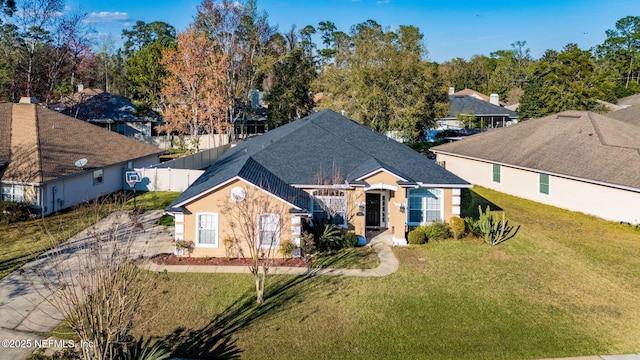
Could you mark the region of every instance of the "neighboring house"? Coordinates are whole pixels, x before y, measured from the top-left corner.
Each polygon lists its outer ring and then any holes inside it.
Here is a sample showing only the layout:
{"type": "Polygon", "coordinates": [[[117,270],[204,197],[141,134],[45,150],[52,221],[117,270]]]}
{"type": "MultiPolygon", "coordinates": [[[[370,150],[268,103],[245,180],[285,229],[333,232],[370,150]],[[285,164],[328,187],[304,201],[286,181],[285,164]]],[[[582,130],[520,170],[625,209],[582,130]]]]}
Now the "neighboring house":
{"type": "Polygon", "coordinates": [[[607,113],[606,116],[618,120],[638,126],[640,126],[640,104],[636,105],[627,105],[623,108],[607,113]]]}
{"type": "Polygon", "coordinates": [[[492,94],[489,96],[468,88],[456,92],[454,88],[449,88],[449,95],[463,95],[471,96],[480,100],[491,103],[495,105],[506,107],[506,103],[499,101],[499,94],[492,94]]]}
{"type": "Polygon", "coordinates": [[[273,202],[287,207],[288,211],[280,238],[300,244],[300,223],[310,220],[332,219],[333,223],[364,235],[367,229],[390,229],[396,243],[406,243],[405,234],[409,227],[436,221],[445,221],[460,214],[460,190],[471,185],[408,147],[332,111],[324,110],[280,127],[241,143],[227,152],[169,206],[168,211],[174,214],[176,226],[175,240],[194,241],[196,256],[225,256],[223,240],[231,235],[229,215],[224,212],[224,203],[230,201],[231,197],[262,193],[269,194],[273,202]]]}
{"type": "Polygon", "coordinates": [[[440,128],[453,128],[472,127],[489,128],[504,127],[513,124],[517,122],[518,116],[516,112],[490,102],[485,101],[473,96],[467,95],[461,95],[449,94],[450,107],[447,116],[436,120],[440,128]]]}
{"type": "Polygon", "coordinates": [[[631,106],[633,105],[640,106],[640,94],[635,94],[630,96],[629,96],[618,100],[618,105],[625,106],[631,106]]]}
{"type": "Polygon", "coordinates": [[[70,97],[62,99],[59,103],[50,105],[55,110],[72,117],[80,119],[126,136],[133,137],[152,136],[153,128],[160,117],[151,112],[146,116],[141,117],[134,115],[135,105],[127,99],[119,96],[116,96],[98,89],[83,89],[70,97]]]}
{"type": "Polygon", "coordinates": [[[562,208],[594,215],[609,220],[640,224],[640,127],[602,115],[585,111],[567,111],[541,118],[528,120],[506,128],[495,129],[454,142],[438,146],[431,149],[437,156],[437,161],[453,173],[472,183],[509,194],[562,208]]]}
{"type": "Polygon", "coordinates": [[[19,104],[7,103],[0,103],[0,184],[2,201],[29,202],[44,215],[93,199],[99,196],[123,189],[125,170],[156,164],[162,151],[155,147],[134,140],[45,108],[36,104],[34,98],[22,98],[19,104]]]}

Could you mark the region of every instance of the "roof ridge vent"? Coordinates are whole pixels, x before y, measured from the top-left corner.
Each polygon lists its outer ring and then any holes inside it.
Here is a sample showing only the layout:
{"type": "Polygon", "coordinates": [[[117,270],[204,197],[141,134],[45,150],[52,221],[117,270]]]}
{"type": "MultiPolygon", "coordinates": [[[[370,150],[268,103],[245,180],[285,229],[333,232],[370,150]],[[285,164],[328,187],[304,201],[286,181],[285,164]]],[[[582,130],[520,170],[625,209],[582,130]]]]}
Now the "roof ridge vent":
{"type": "Polygon", "coordinates": [[[558,114],[556,117],[556,119],[577,119],[582,118],[582,115],[578,115],[564,114],[558,114]]]}

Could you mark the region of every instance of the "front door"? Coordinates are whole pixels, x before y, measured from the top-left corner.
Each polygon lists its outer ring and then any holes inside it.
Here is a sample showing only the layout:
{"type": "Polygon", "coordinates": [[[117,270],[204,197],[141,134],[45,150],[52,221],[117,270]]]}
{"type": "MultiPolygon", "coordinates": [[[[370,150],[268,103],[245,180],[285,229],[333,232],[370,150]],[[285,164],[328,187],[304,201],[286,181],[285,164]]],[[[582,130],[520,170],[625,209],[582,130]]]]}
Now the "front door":
{"type": "Polygon", "coordinates": [[[366,193],[366,227],[380,227],[380,220],[381,216],[380,212],[381,208],[381,194],[377,193],[366,193]]]}

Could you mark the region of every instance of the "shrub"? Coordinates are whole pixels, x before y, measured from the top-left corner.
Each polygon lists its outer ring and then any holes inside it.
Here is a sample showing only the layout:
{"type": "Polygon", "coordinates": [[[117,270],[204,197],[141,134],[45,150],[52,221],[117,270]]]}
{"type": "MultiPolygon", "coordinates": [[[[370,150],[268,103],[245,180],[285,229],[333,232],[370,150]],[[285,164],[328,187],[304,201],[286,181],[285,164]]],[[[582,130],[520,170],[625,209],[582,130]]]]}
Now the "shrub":
{"type": "Polygon", "coordinates": [[[286,258],[292,258],[294,250],[296,249],[296,245],[290,240],[289,239],[285,239],[280,242],[280,245],[278,251],[279,254],[286,258]]]}
{"type": "Polygon", "coordinates": [[[18,202],[0,201],[0,222],[5,223],[11,223],[28,220],[31,214],[30,210],[31,206],[29,203],[22,202],[18,202]]]}
{"type": "Polygon", "coordinates": [[[228,258],[233,258],[237,257],[237,251],[236,242],[235,238],[231,237],[232,236],[228,236],[223,239],[223,243],[225,248],[225,256],[228,260],[228,258]]]}
{"type": "Polygon", "coordinates": [[[425,235],[428,241],[436,241],[448,239],[450,236],[449,226],[443,222],[435,222],[428,225],[424,225],[417,228],[417,230],[422,231],[425,235]]]}
{"type": "Polygon", "coordinates": [[[358,238],[356,234],[352,232],[348,232],[343,235],[343,244],[342,244],[344,248],[351,248],[356,246],[358,242],[358,238]]]}
{"type": "Polygon", "coordinates": [[[319,225],[316,226],[318,233],[319,237],[317,240],[317,249],[320,251],[328,251],[339,250],[342,246],[342,238],[341,229],[335,226],[330,224],[323,225],[325,226],[319,225]]]}
{"type": "Polygon", "coordinates": [[[464,220],[465,227],[465,231],[466,233],[471,235],[474,237],[482,237],[483,235],[479,225],[478,220],[476,220],[471,217],[465,217],[464,220]]]}
{"type": "Polygon", "coordinates": [[[458,217],[452,217],[450,220],[449,225],[450,231],[452,236],[456,239],[458,239],[462,237],[465,233],[465,222],[462,218],[458,217]]]}
{"type": "Polygon", "coordinates": [[[311,255],[317,251],[314,234],[309,232],[303,232],[301,238],[301,248],[302,256],[306,259],[304,260],[308,260],[310,255],[311,255]]]}
{"type": "Polygon", "coordinates": [[[478,206],[480,217],[478,221],[478,225],[482,232],[485,242],[493,246],[510,239],[516,235],[520,227],[520,224],[516,227],[510,225],[503,211],[502,218],[498,220],[491,213],[488,205],[484,214],[480,206],[478,206]]]}
{"type": "Polygon", "coordinates": [[[427,242],[426,236],[424,232],[417,229],[414,229],[409,232],[407,238],[408,236],[408,240],[409,244],[423,244],[427,242]]]}

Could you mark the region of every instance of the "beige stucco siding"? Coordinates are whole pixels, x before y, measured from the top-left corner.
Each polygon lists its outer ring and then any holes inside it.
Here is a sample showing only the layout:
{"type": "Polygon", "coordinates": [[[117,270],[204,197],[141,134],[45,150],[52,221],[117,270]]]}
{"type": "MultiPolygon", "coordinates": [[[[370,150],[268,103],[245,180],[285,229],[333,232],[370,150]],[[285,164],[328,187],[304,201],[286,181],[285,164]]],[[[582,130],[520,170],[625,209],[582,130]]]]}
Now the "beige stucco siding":
{"type": "MultiPolygon", "coordinates": [[[[242,187],[246,192],[246,201],[256,197],[266,197],[270,202],[269,207],[278,209],[282,219],[282,226],[280,230],[280,241],[287,239],[291,240],[291,216],[288,212],[291,206],[274,196],[267,193],[251,184],[239,179],[236,179],[220,187],[214,191],[199,198],[185,205],[184,220],[183,224],[176,221],[176,228],[183,231],[182,235],[176,230],[176,238],[181,238],[186,241],[193,241],[196,246],[192,255],[198,257],[206,256],[217,257],[222,257],[226,256],[224,239],[228,237],[234,237],[230,224],[232,220],[230,215],[226,213],[224,207],[231,201],[230,196],[231,189],[235,187],[242,187]],[[206,247],[197,245],[197,215],[205,213],[212,213],[218,215],[218,242],[217,247],[206,247]]],[[[245,257],[249,254],[246,241],[240,241],[239,245],[245,249],[245,257]]]]}
{"type": "MultiPolygon", "coordinates": [[[[387,228],[392,232],[394,239],[404,239],[405,235],[406,219],[406,210],[401,210],[400,204],[406,204],[406,189],[402,188],[398,186],[399,177],[391,173],[384,171],[378,171],[363,179],[370,186],[366,188],[376,189],[371,191],[383,190],[386,196],[388,202],[387,207],[387,220],[386,218],[387,228]]],[[[362,220],[364,226],[364,216],[362,220]]]]}
{"type": "Polygon", "coordinates": [[[549,175],[549,194],[542,194],[539,190],[539,172],[531,171],[501,165],[501,182],[497,183],[493,181],[492,163],[469,159],[456,157],[439,153],[436,160],[445,162],[446,169],[472,183],[512,195],[528,199],[553,206],[597,216],[608,220],[640,223],[640,192],[630,191],[553,175],[549,175]]]}

